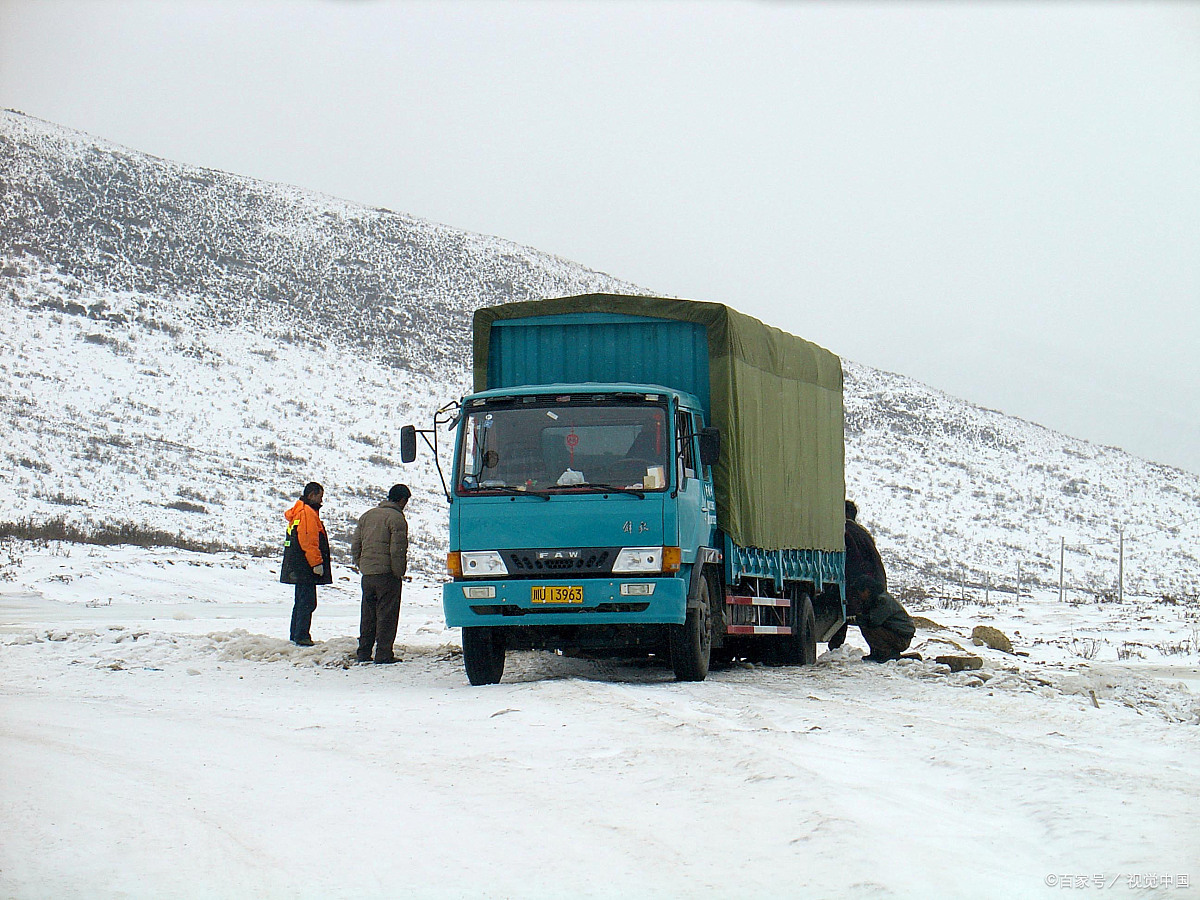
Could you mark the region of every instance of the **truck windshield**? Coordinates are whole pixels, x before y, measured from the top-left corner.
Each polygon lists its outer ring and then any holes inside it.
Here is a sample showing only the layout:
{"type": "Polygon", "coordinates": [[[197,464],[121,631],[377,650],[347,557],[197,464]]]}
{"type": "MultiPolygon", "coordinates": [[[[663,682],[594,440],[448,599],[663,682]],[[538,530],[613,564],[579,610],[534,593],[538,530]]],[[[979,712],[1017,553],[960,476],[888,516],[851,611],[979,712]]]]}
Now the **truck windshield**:
{"type": "Polygon", "coordinates": [[[581,400],[573,398],[517,400],[467,410],[455,484],[459,493],[511,493],[514,489],[541,493],[602,492],[606,489],[660,491],[667,487],[671,441],[665,404],[645,402],[581,400]]]}

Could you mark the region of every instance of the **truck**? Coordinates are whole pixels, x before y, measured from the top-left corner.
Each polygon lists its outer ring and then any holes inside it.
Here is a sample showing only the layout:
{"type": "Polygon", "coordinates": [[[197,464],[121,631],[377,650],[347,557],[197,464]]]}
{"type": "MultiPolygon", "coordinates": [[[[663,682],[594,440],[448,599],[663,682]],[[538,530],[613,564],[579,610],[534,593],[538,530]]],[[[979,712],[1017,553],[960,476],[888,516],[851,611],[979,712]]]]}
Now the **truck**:
{"type": "Polygon", "coordinates": [[[455,432],[450,479],[442,478],[449,505],[448,582],[442,586],[446,626],[461,628],[465,674],[473,686],[500,682],[508,650],[549,650],[571,655],[668,657],[676,680],[702,681],[711,669],[739,658],[775,665],[805,665],[846,619],[844,560],[844,419],[841,363],[836,354],[719,303],[615,294],[592,294],[480,307],[473,317],[473,393],[442,407],[432,429],[402,428],[401,458],[413,462],[419,433],[437,457],[438,429],[455,432]]]}

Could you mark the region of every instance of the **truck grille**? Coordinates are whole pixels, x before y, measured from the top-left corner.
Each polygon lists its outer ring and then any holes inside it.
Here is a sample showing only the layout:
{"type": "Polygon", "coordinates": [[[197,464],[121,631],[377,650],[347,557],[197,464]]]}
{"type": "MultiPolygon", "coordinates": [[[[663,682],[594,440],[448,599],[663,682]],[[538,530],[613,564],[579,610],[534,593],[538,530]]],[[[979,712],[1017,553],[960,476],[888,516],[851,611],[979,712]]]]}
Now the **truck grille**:
{"type": "Polygon", "coordinates": [[[617,548],[583,548],[566,550],[509,550],[500,552],[512,577],[543,577],[598,576],[610,574],[617,555],[617,548]]]}

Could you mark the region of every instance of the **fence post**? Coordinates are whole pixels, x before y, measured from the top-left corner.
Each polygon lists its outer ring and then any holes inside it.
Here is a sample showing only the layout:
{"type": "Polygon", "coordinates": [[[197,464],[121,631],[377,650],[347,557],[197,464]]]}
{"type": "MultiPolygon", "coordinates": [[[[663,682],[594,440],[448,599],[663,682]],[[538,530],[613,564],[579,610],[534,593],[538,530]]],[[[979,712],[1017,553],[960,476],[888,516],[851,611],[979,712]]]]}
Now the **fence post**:
{"type": "Polygon", "coordinates": [[[1119,529],[1119,560],[1118,583],[1118,602],[1123,604],[1124,574],[1124,529],[1122,524],[1119,529]]]}
{"type": "Polygon", "coordinates": [[[1065,556],[1065,537],[1060,536],[1060,568],[1059,591],[1059,597],[1060,605],[1064,600],[1064,578],[1065,556]]]}

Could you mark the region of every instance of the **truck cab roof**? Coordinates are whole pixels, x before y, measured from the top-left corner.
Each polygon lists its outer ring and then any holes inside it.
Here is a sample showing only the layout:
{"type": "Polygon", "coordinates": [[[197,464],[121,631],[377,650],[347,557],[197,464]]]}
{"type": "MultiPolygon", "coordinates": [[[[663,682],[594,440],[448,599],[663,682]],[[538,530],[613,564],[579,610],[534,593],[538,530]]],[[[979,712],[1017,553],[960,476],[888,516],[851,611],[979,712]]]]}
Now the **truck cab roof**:
{"type": "Polygon", "coordinates": [[[702,407],[698,398],[689,393],[654,384],[610,383],[598,383],[586,382],[528,385],[493,389],[469,395],[463,401],[464,408],[469,409],[473,401],[483,401],[518,396],[553,396],[586,394],[633,395],[640,397],[655,395],[673,398],[680,407],[699,411],[702,407]]]}

